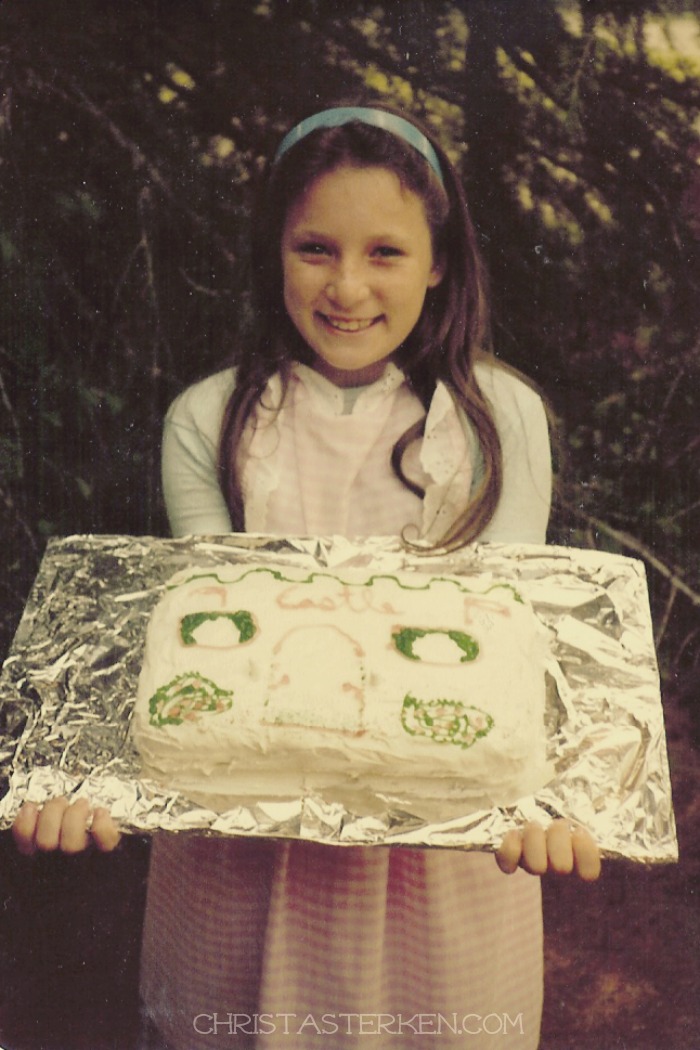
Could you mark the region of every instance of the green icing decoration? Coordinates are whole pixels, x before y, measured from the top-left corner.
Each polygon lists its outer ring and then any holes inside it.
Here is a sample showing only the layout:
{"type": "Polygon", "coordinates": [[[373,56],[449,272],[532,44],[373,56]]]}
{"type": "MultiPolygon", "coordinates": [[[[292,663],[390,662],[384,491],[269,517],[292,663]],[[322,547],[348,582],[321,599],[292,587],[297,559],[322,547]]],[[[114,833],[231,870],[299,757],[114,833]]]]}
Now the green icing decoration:
{"type": "Polygon", "coordinates": [[[223,612],[203,612],[186,614],[180,621],[180,634],[182,641],[185,645],[196,645],[195,632],[202,623],[219,619],[227,619],[233,622],[239,633],[239,642],[243,644],[255,635],[256,631],[255,623],[250,612],[242,610],[233,613],[223,612]]]}
{"type": "Polygon", "coordinates": [[[187,672],[174,678],[166,685],[159,688],[149,701],[150,724],[157,728],[173,726],[200,721],[203,714],[218,714],[232,707],[233,694],[220,688],[213,682],[197,673],[187,672]]]}
{"type": "Polygon", "coordinates": [[[499,590],[510,591],[515,601],[524,605],[524,600],[513,585],[502,582],[493,584],[484,591],[473,590],[455,578],[425,576],[421,573],[414,574],[409,585],[404,584],[395,576],[389,573],[377,573],[370,576],[361,584],[345,580],[340,576],[330,572],[311,570],[307,576],[297,579],[281,570],[262,565],[257,565],[242,571],[237,580],[222,578],[217,571],[203,572],[196,573],[174,584],[169,584],[167,590],[177,590],[197,580],[211,580],[226,586],[242,583],[246,578],[255,574],[267,574],[279,582],[302,585],[313,583],[315,579],[322,578],[331,579],[345,586],[370,587],[378,580],[391,580],[402,590],[411,591],[428,591],[434,582],[441,582],[456,586],[460,592],[478,597],[486,597],[499,590]]]}
{"type": "Polygon", "coordinates": [[[466,749],[472,746],[477,740],[486,736],[493,729],[494,721],[489,714],[472,705],[466,705],[461,702],[447,699],[424,701],[407,694],[404,700],[401,715],[402,726],[410,735],[426,737],[438,744],[448,743],[466,749]]]}
{"type": "Polygon", "coordinates": [[[403,655],[409,659],[419,661],[420,657],[412,651],[415,641],[430,634],[445,634],[465,653],[460,659],[461,663],[474,661],[479,653],[479,644],[474,638],[458,630],[449,630],[414,628],[402,628],[391,635],[396,649],[403,655]]]}

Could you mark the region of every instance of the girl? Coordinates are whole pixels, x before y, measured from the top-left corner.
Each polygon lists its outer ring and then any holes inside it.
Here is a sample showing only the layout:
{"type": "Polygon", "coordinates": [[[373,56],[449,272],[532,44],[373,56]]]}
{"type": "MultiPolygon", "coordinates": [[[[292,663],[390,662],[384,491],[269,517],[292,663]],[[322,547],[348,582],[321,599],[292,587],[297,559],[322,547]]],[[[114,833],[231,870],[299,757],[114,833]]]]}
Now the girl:
{"type": "MultiPolygon", "coordinates": [[[[163,455],[164,491],[174,535],[251,531],[275,534],[397,535],[426,547],[454,549],[474,539],[544,543],[550,502],[551,470],[545,411],[535,391],[489,356],[486,286],[460,183],[444,152],[420,126],[382,107],[326,109],[301,123],[284,139],[273,162],[255,233],[253,263],[259,330],[256,346],[237,365],[185,390],[167,414],[163,455]]],[[[537,1047],[542,995],[542,927],[539,876],[549,870],[594,879],[599,871],[599,853],[589,836],[560,821],[508,835],[496,857],[452,851],[330,847],[298,842],[227,841],[159,834],[153,841],[142,959],[142,996],[159,1045],[185,1050],[209,1047],[361,1046],[367,1034],[377,1047],[406,1047],[431,1034],[441,1046],[487,1046],[497,1031],[500,1047],[537,1047]]],[[[86,831],[87,804],[56,800],[39,811],[29,804],[16,820],[15,835],[21,849],[83,849],[91,837],[102,850],[114,847],[119,834],[105,811],[94,813],[91,832],[86,831]]]]}

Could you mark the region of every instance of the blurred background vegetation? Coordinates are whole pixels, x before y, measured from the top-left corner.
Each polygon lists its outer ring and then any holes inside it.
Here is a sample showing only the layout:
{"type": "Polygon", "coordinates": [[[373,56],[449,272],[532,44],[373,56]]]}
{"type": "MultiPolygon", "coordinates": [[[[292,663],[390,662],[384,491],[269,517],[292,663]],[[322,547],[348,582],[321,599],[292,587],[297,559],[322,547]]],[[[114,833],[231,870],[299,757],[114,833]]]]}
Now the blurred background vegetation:
{"type": "Polygon", "coordinates": [[[308,0],[5,0],[0,11],[0,513],[2,523],[0,645],[6,651],[48,536],[76,532],[166,534],[157,474],[162,411],[184,384],[221,366],[248,338],[247,255],[249,212],[258,172],[287,125],[310,108],[369,89],[431,121],[461,168],[492,276],[497,352],[539,381],[562,421],[565,474],[551,538],[557,542],[600,546],[645,559],[649,568],[657,640],[665,674],[685,689],[698,673],[700,386],[700,115],[700,23],[696,0],[414,0],[334,3],[308,0]]]}

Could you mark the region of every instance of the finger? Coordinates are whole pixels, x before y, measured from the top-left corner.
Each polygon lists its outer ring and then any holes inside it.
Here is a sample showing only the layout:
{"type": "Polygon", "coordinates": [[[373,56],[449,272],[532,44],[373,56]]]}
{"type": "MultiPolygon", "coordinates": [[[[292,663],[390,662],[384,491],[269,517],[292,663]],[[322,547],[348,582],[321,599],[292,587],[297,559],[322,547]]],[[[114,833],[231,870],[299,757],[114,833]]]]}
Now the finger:
{"type": "Polygon", "coordinates": [[[590,834],[584,828],[576,828],[571,835],[574,863],[577,873],[583,881],[595,881],[601,875],[601,860],[599,847],[590,834]]]}
{"type": "Polygon", "coordinates": [[[549,826],[546,833],[546,840],[548,860],[548,867],[557,874],[568,875],[574,870],[574,856],[572,844],[572,834],[568,822],[564,820],[555,820],[549,826]]]}
{"type": "Polygon", "coordinates": [[[496,852],[496,860],[501,871],[507,874],[511,874],[517,870],[522,854],[522,834],[519,830],[513,829],[506,833],[499,848],[496,852]]]}
{"type": "Polygon", "coordinates": [[[97,848],[103,852],[109,852],[116,848],[120,841],[121,835],[118,828],[108,810],[102,807],[99,807],[94,810],[91,832],[92,838],[97,848]]]}
{"type": "Polygon", "coordinates": [[[90,841],[87,826],[90,813],[90,807],[87,799],[79,799],[65,809],[62,818],[59,836],[59,846],[61,851],[67,854],[74,854],[84,851],[88,846],[90,841]]]}
{"type": "Polygon", "coordinates": [[[526,825],[523,834],[523,850],[521,866],[532,875],[542,875],[546,873],[548,864],[546,835],[544,830],[540,825],[533,822],[526,825]]]}
{"type": "Polygon", "coordinates": [[[63,816],[68,806],[68,801],[64,797],[51,800],[44,804],[38,815],[35,837],[36,848],[43,852],[50,852],[58,849],[60,844],[61,827],[63,816]]]}
{"type": "Polygon", "coordinates": [[[39,807],[34,803],[29,802],[24,804],[21,808],[12,826],[12,835],[17,848],[20,853],[26,856],[34,854],[36,850],[35,839],[36,830],[39,813],[39,807]]]}

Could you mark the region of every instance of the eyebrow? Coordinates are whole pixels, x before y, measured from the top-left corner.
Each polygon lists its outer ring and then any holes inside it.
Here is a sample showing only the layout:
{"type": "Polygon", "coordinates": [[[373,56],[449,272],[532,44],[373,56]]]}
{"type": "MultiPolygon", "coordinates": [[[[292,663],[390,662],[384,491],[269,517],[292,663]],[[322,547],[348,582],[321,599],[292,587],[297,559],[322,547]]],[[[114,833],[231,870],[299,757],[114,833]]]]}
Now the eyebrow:
{"type": "MultiPolygon", "coordinates": [[[[311,227],[296,227],[292,226],[288,231],[288,236],[292,236],[296,239],[303,238],[301,239],[335,241],[336,237],[332,234],[315,229],[311,227]]],[[[404,241],[408,239],[405,234],[400,233],[397,231],[386,230],[377,234],[373,234],[368,240],[371,242],[394,241],[404,241]]]]}
{"type": "Polygon", "coordinates": [[[330,239],[330,235],[309,227],[302,226],[298,227],[292,226],[288,231],[289,234],[293,234],[295,236],[301,236],[318,239],[322,239],[325,238],[330,239]]]}

